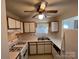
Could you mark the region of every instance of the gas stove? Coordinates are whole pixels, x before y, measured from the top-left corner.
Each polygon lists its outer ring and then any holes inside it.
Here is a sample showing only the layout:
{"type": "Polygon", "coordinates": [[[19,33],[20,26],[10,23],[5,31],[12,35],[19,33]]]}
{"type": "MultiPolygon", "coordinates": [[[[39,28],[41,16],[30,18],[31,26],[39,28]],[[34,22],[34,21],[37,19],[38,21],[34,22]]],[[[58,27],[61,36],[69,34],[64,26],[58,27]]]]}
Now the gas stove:
{"type": "Polygon", "coordinates": [[[15,52],[22,51],[20,50],[24,47],[11,47],[13,48],[9,49],[9,52],[15,52]]]}
{"type": "Polygon", "coordinates": [[[26,42],[19,42],[15,45],[22,45],[26,44],[26,42]]]}

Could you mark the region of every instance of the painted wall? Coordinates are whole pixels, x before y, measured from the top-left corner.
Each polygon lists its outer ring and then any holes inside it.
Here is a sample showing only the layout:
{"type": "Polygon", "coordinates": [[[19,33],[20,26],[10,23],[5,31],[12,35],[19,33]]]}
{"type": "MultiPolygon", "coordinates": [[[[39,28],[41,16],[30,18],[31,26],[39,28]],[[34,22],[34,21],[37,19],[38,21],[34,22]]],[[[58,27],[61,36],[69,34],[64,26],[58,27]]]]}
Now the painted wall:
{"type": "Polygon", "coordinates": [[[8,46],[7,33],[7,24],[6,21],[7,23],[6,17],[6,13],[5,4],[5,0],[2,0],[1,3],[1,59],[9,59],[9,51],[8,46]]]}

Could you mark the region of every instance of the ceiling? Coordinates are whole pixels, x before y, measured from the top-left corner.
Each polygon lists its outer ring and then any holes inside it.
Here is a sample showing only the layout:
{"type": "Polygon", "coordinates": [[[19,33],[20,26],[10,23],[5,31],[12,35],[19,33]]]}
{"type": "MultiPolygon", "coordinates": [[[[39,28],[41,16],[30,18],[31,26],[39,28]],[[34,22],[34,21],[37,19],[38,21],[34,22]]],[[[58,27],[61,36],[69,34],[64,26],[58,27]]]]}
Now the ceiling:
{"type": "MultiPolygon", "coordinates": [[[[26,20],[26,21],[31,18],[32,18],[33,15],[37,13],[31,12],[27,12],[27,13],[23,11],[27,11],[25,10],[29,11],[32,10],[36,10],[35,9],[34,5],[40,1],[41,0],[6,0],[6,4],[7,16],[12,17],[16,19],[17,17],[21,19],[22,20],[26,20]]],[[[47,13],[48,16],[53,17],[65,14],[67,14],[69,10],[71,13],[72,13],[71,10],[73,9],[75,9],[75,12],[74,13],[77,13],[77,0],[45,0],[49,3],[48,4],[46,8],[46,10],[58,10],[58,13],[47,13]],[[69,8],[69,6],[70,6],[70,7],[69,8]],[[74,5],[74,8],[73,7],[74,5]]],[[[68,13],[68,15],[69,15],[69,14],[68,13]]],[[[78,14],[76,14],[76,15],[77,15],[78,14]]],[[[71,15],[72,15],[72,14],[71,14],[71,15]]]]}

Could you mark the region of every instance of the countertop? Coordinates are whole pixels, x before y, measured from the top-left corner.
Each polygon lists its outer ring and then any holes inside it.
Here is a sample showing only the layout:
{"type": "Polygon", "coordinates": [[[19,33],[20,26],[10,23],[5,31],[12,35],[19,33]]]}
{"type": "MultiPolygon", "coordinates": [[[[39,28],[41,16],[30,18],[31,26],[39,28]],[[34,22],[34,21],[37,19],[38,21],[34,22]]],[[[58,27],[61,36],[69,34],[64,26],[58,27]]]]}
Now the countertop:
{"type": "Polygon", "coordinates": [[[18,57],[19,52],[9,52],[9,55],[10,59],[16,59],[17,55],[18,57]]]}
{"type": "MultiPolygon", "coordinates": [[[[16,58],[19,54],[21,51],[17,51],[18,52],[15,51],[13,52],[9,52],[9,55],[10,59],[16,59],[16,58]]],[[[27,43],[23,45],[15,45],[14,47],[25,47],[23,46],[27,45],[27,43]]],[[[24,48],[20,49],[22,50],[24,48]]]]}
{"type": "Polygon", "coordinates": [[[47,37],[56,45],[60,50],[62,46],[62,39],[56,38],[51,37],[53,36],[48,35],[47,37]]]}
{"type": "MultiPolygon", "coordinates": [[[[35,33],[31,34],[27,33],[28,34],[24,34],[20,35],[20,39],[23,41],[30,42],[32,42],[35,41],[33,42],[38,41],[38,38],[36,34],[35,33]]],[[[48,34],[45,36],[47,37],[60,49],[61,49],[62,41],[62,39],[60,38],[53,38],[52,35],[48,34]]]]}

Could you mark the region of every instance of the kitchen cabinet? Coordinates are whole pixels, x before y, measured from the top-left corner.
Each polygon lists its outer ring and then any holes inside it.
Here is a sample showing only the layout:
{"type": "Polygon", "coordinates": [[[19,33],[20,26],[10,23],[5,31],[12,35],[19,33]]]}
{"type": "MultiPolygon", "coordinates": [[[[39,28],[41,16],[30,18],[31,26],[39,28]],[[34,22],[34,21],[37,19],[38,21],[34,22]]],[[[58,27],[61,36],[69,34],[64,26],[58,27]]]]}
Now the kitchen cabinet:
{"type": "Polygon", "coordinates": [[[29,32],[29,23],[24,23],[24,30],[25,32],[29,32]]]}
{"type": "Polygon", "coordinates": [[[7,23],[8,27],[8,29],[20,29],[20,21],[18,21],[14,19],[8,17],[7,21],[8,19],[7,23]]]}
{"type": "Polygon", "coordinates": [[[31,55],[32,54],[36,54],[36,43],[29,43],[29,54],[31,55]]]}
{"type": "Polygon", "coordinates": [[[30,26],[29,30],[30,28],[30,32],[35,32],[35,23],[29,23],[29,28],[30,26]]]}
{"type": "Polygon", "coordinates": [[[11,18],[8,18],[8,27],[11,28],[15,28],[15,20],[11,18]]]}
{"type": "Polygon", "coordinates": [[[51,22],[51,32],[58,32],[58,22],[51,22]]]}
{"type": "Polygon", "coordinates": [[[52,51],[51,42],[49,41],[47,42],[45,42],[45,52],[46,54],[50,54],[52,51]]]}
{"type": "Polygon", "coordinates": [[[21,22],[21,27],[20,30],[21,28],[21,33],[23,33],[23,22],[21,22]]]}
{"type": "Polygon", "coordinates": [[[37,41],[39,42],[34,42],[30,43],[29,41],[29,53],[30,55],[37,54],[37,55],[44,54],[51,54],[52,50],[50,49],[52,49],[50,41],[47,42],[43,41],[37,41]]]}
{"type": "Polygon", "coordinates": [[[15,25],[16,27],[14,28],[20,28],[20,21],[14,21],[16,22],[15,25]]]}
{"type": "Polygon", "coordinates": [[[36,44],[38,44],[37,49],[38,47],[38,54],[44,54],[44,42],[39,42],[36,44]]]}
{"type": "Polygon", "coordinates": [[[25,32],[35,32],[35,23],[24,23],[24,28],[25,32]]]}

